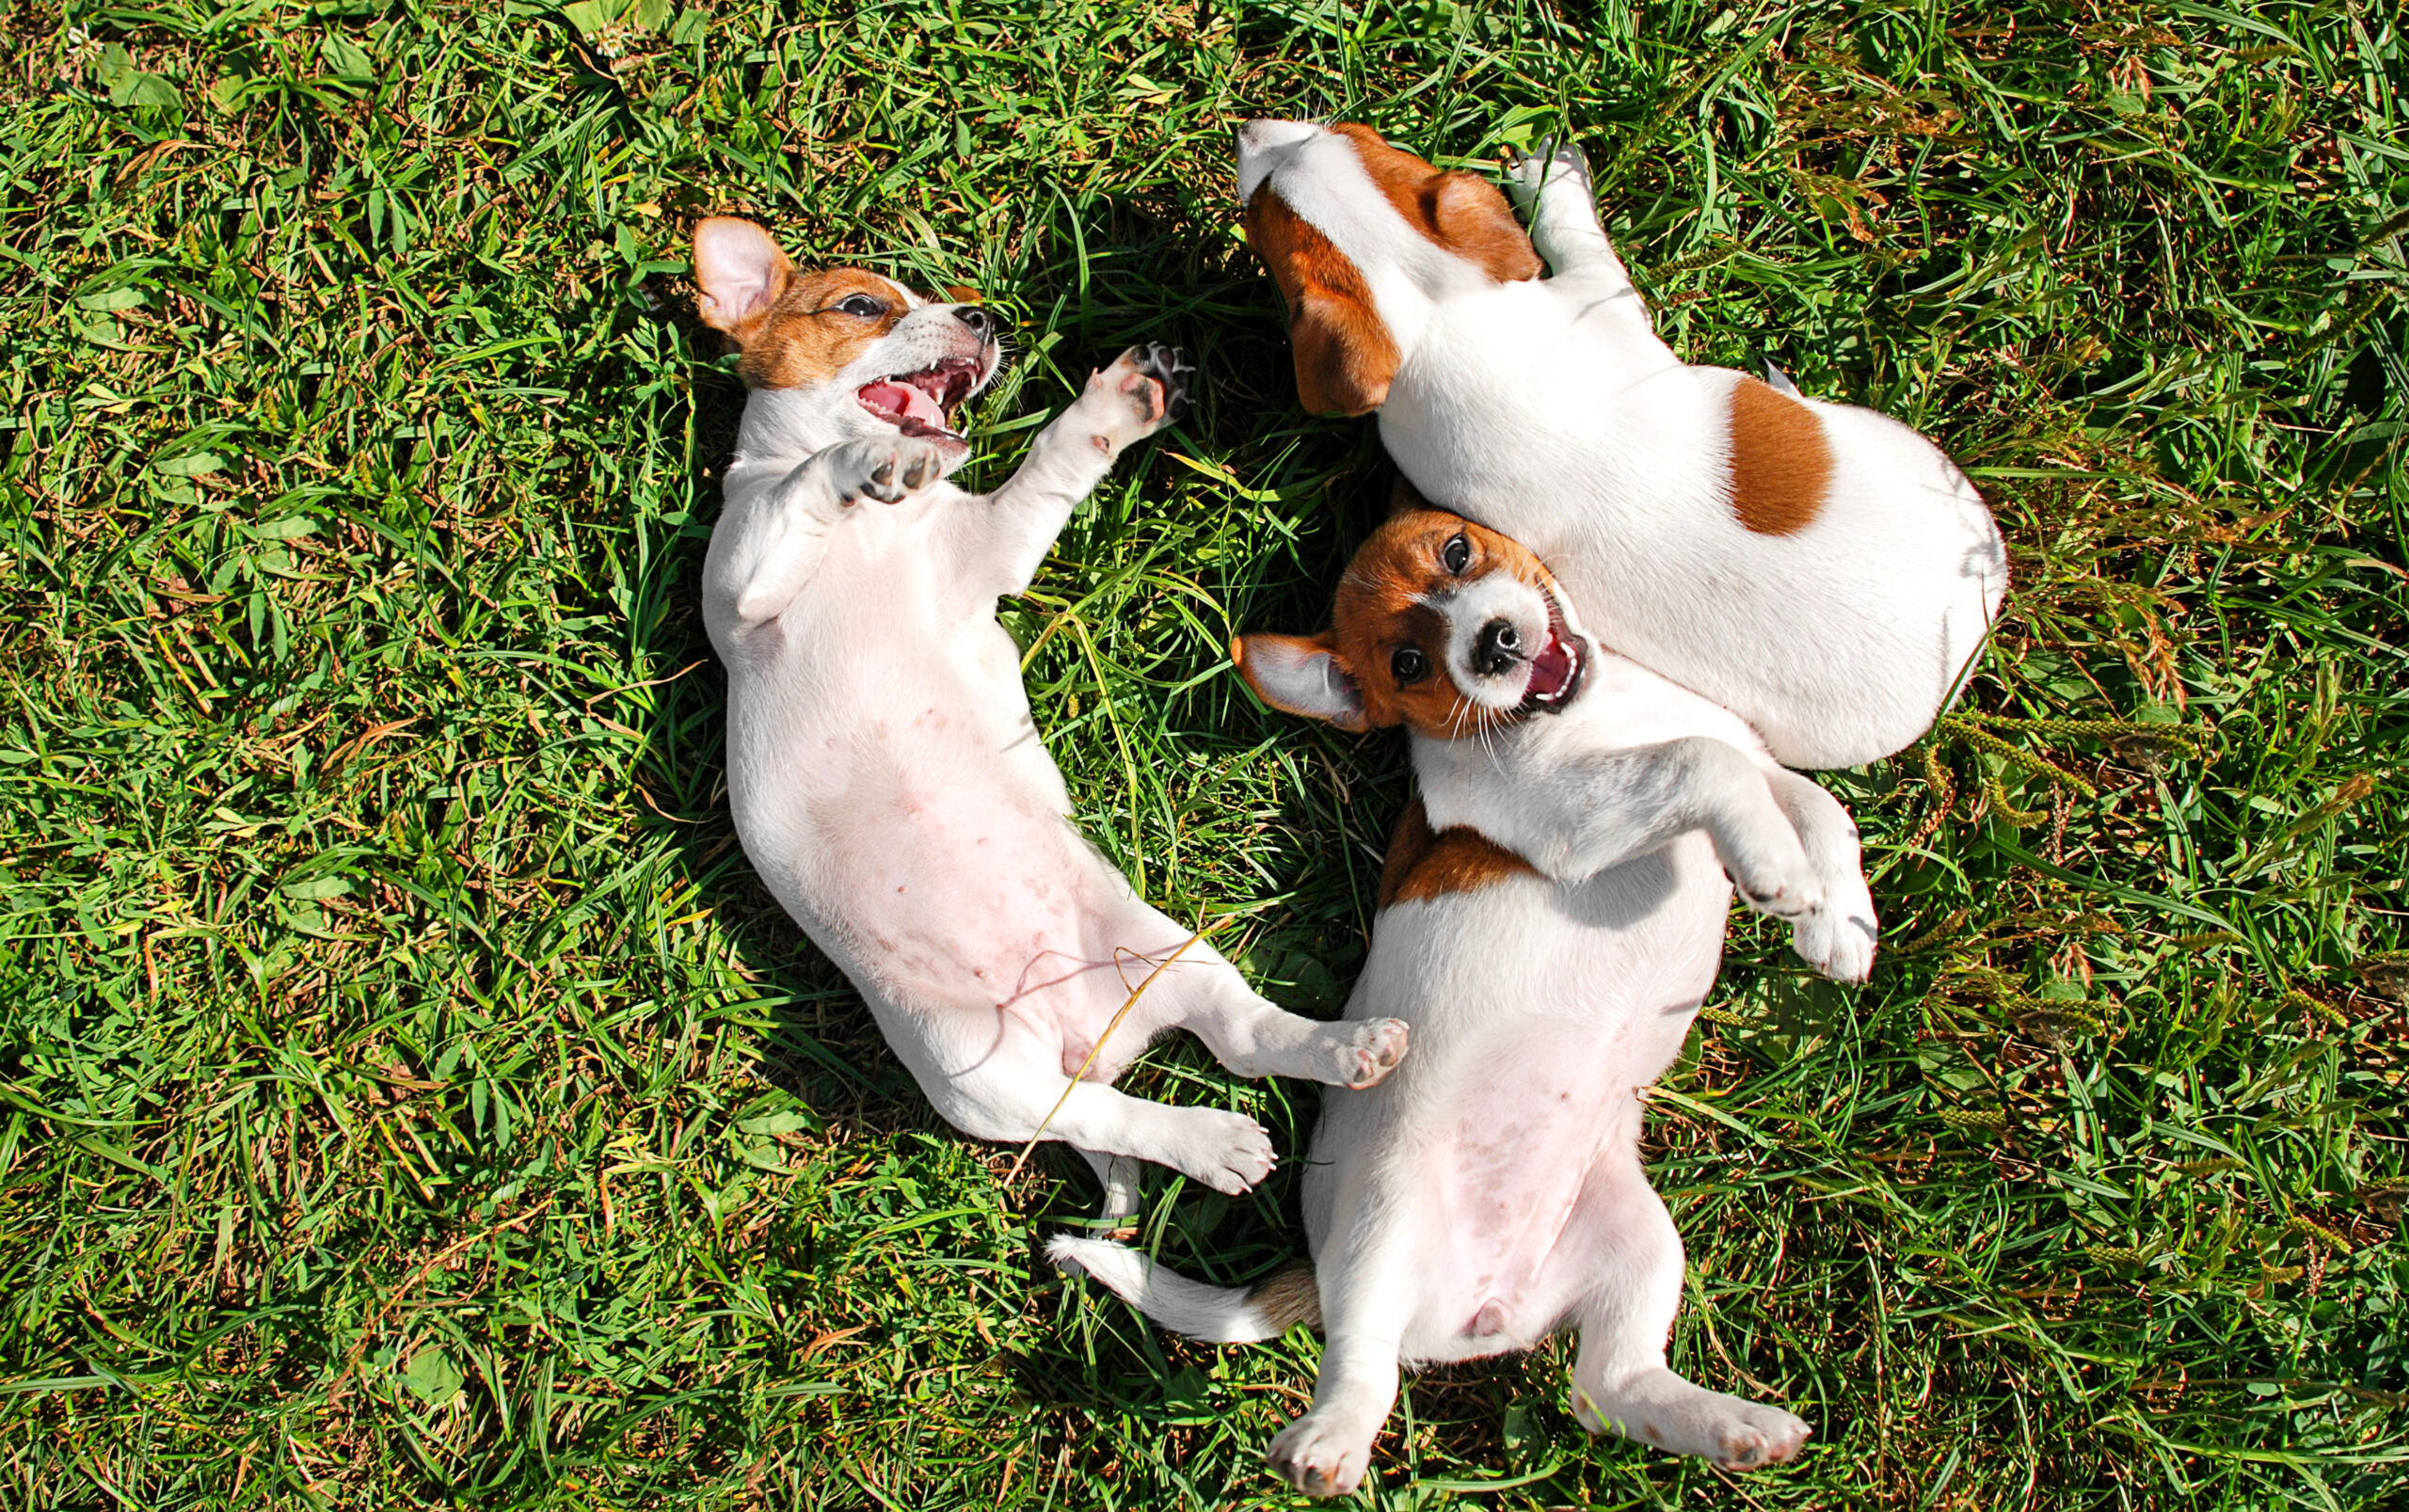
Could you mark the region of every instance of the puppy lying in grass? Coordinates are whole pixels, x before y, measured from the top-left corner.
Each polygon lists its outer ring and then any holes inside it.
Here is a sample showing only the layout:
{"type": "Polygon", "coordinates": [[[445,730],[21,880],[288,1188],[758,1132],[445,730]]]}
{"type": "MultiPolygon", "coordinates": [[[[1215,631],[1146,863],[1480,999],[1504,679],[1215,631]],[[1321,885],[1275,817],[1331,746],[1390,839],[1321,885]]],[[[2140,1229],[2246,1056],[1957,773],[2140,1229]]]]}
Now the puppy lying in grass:
{"type": "Polygon", "coordinates": [[[1527,238],[1498,188],[1476,174],[1442,171],[1360,125],[1257,119],[1237,133],[1237,178],[1249,238],[1288,299],[1299,392],[1307,409],[1357,415],[1377,409],[1382,445],[1423,496],[1511,535],[1545,560],[1606,645],[1740,715],[1786,766],[1859,766],[1913,743],[1954,694],[1998,610],[2007,579],[2003,547],[1984,501],[1946,454],[1909,427],[1870,409],[1812,400],[1729,369],[1683,364],[1653,330],[1646,309],[1600,225],[1586,164],[1574,148],[1550,145],[1512,167],[1508,186],[1531,213],[1527,238]]]}
{"type": "Polygon", "coordinates": [[[1414,1052],[1378,1090],[1327,1095],[1303,1188],[1314,1270],[1250,1292],[1198,1284],[1108,1242],[1057,1236],[1048,1251],[1176,1331],[1224,1343],[1260,1340],[1318,1316],[1328,1334],[1312,1409],[1270,1444],[1272,1465],[1301,1491],[1334,1496],[1358,1486],[1396,1391],[1400,1362],[1448,1362],[1532,1347],[1569,1320],[1582,1332],[1572,1404],[1582,1423],[1737,1470],[1792,1458],[1811,1430],[1790,1412],[1706,1390],[1670,1372],[1664,1354],[1684,1268],[1681,1240],[1638,1161],[1643,1090],[1673,1061],[1716,970],[1733,882],[1752,907],[1792,921],[1798,951],[1829,977],[1860,980],[1871,967],[1875,931],[1854,826],[1837,801],[1777,763],[1738,717],[1587,639],[1552,577],[1527,549],[1457,515],[1409,504],[1364,543],[1341,583],[1332,629],[1313,638],[1249,634],[1232,648],[1244,676],[1268,704],[1350,729],[1405,725],[1421,790],[1391,840],[1369,956],[1348,1015],[1411,1025],[1414,1052]]]}
{"type": "Polygon", "coordinates": [[[1143,902],[1068,822],[1071,801],[1029,715],[1015,644],[993,613],[997,596],[1023,592],[1070,515],[1127,446],[1168,422],[1191,370],[1168,347],[1132,348],[1091,379],[1080,398],[1034,440],[1022,469],[993,495],[970,497],[945,480],[969,454],[954,417],[1000,365],[997,321],[979,306],[935,302],[863,269],[799,273],[760,227],[715,217],[695,230],[694,264],[704,321],[735,341],[749,395],[704,570],[704,619],[728,678],[728,780],[734,818],[747,855],[781,904],[850,979],[940,1115],[971,1136],[1019,1142],[1043,1135],[1082,1150],[1107,1184],[1109,1218],[1134,1211],[1134,1160],[1157,1161],[1227,1194],[1246,1190],[1273,1167],[1270,1141],[1254,1121],[1232,1111],[1159,1105],[1114,1092],[1110,1082],[1163,1029],[1188,1027],[1240,1075],[1287,1074],[1357,1088],[1376,1084],[1405,1050],[1405,1027],[1392,1019],[1324,1024],[1286,1012],[1256,995],[1214,949],[1143,902]]]}

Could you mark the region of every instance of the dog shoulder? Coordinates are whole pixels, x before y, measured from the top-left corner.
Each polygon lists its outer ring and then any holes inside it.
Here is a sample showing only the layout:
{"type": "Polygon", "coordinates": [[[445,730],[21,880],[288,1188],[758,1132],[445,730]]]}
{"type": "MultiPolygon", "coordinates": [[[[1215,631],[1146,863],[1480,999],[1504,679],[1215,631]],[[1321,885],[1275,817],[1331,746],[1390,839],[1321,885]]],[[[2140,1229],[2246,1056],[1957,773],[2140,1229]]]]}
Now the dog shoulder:
{"type": "Polygon", "coordinates": [[[1383,912],[1398,904],[1427,900],[1450,894],[1476,891],[1519,877],[1542,875],[1530,863],[1467,826],[1434,832],[1429,823],[1422,798],[1411,800],[1394,832],[1380,883],[1377,908],[1383,912]]]}

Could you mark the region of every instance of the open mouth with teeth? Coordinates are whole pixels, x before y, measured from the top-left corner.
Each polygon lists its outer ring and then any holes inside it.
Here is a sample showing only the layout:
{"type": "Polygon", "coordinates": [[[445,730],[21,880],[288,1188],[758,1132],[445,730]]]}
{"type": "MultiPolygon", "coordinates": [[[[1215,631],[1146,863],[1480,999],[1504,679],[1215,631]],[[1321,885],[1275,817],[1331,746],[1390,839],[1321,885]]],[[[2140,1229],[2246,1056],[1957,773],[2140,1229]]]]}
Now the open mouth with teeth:
{"type": "Polygon", "coordinates": [[[1546,595],[1549,611],[1549,633],[1546,645],[1529,660],[1529,673],[1522,707],[1524,712],[1559,712],[1577,692],[1585,665],[1586,644],[1566,626],[1553,592],[1546,595]]]}
{"type": "Polygon", "coordinates": [[[930,368],[879,379],[857,390],[857,400],[868,411],[897,426],[905,436],[961,442],[965,439],[954,427],[954,416],[978,385],[981,375],[981,364],[970,358],[949,358],[930,368]]]}

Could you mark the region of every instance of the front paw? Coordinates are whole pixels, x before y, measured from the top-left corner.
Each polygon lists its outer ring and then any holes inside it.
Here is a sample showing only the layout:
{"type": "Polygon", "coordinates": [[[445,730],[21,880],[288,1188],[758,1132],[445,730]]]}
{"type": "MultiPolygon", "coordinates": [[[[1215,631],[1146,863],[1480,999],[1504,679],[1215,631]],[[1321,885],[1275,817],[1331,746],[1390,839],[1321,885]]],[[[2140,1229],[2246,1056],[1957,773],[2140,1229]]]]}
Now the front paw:
{"type": "Polygon", "coordinates": [[[1591,180],[1586,155],[1569,137],[1550,136],[1541,138],[1531,152],[1508,148],[1505,172],[1507,190],[1517,206],[1527,209],[1546,183],[1568,182],[1577,186],[1585,196],[1590,193],[1591,180]]]}
{"type": "Polygon", "coordinates": [[[900,437],[865,438],[843,443],[830,461],[830,485],[839,503],[848,507],[866,498],[893,504],[945,477],[947,454],[937,443],[922,438],[900,437]]]}
{"type": "Polygon", "coordinates": [[[1109,422],[1109,439],[1115,448],[1155,433],[1180,416],[1196,370],[1177,348],[1150,343],[1126,349],[1113,364],[1091,376],[1086,397],[1118,413],[1109,422]]]}
{"type": "Polygon", "coordinates": [[[1877,931],[1870,902],[1861,906],[1828,900],[1825,906],[1795,921],[1793,946],[1795,953],[1827,979],[1846,983],[1860,983],[1868,979],[1875,953],[1877,931]]]}
{"type": "Polygon", "coordinates": [[[1795,868],[1783,867],[1759,867],[1745,878],[1733,875],[1735,890],[1744,902],[1759,913],[1788,921],[1805,921],[1824,910],[1827,899],[1821,883],[1803,865],[1795,868]]]}

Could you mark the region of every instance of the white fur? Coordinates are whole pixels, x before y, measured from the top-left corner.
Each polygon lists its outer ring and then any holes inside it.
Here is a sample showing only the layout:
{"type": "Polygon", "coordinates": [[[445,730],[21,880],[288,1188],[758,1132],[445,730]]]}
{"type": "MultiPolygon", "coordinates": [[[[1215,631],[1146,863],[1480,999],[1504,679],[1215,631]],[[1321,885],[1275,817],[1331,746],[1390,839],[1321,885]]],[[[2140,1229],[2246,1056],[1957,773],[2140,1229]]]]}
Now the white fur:
{"type": "MultiPolygon", "coordinates": [[[[1393,1402],[1401,1363],[1454,1361],[1533,1346],[1569,1321],[1581,1331],[1572,1406],[1583,1423],[1738,1470],[1791,1457],[1811,1430],[1789,1412],[1705,1390],[1671,1373],[1663,1353],[1683,1283],[1682,1243],[1637,1158],[1645,1089],[1671,1063],[1715,974],[1733,875],[1756,905],[1795,920],[1800,949],[1832,976],[1859,979],[1870,966],[1875,928],[1847,814],[1813,783],[1781,769],[1739,718],[1625,659],[1592,649],[1581,687],[1560,714],[1534,716],[1472,739],[1413,739],[1414,765],[1432,828],[1472,827],[1540,868],[1482,888],[1393,905],[1380,914],[1348,1016],[1408,1022],[1414,1052],[1377,1090],[1327,1093],[1302,1186],[1327,1340],[1312,1409],[1270,1444],[1272,1464],[1302,1490],[1328,1496],[1355,1488],[1393,1402]]],[[[1186,1281],[1127,1251],[1082,1239],[1057,1253],[1170,1328],[1225,1342],[1262,1338],[1269,1329],[1244,1292],[1186,1281]]]]}
{"type": "Polygon", "coordinates": [[[1247,1289],[1216,1287],[1183,1277],[1133,1249],[1112,1242],[1057,1234],[1046,1245],[1047,1257],[1061,1270],[1087,1274],[1168,1329],[1192,1337],[1217,1343],[1252,1343],[1278,1336],[1282,1330],[1251,1301],[1247,1289]]]}
{"type": "MultiPolygon", "coordinates": [[[[1022,469],[992,496],[971,497],[942,479],[965,453],[960,443],[908,438],[854,401],[857,386],[983,346],[943,306],[914,312],[827,386],[751,394],[704,572],[705,622],[728,676],[728,763],[732,810],[746,853],[774,896],[860,991],[890,1044],[945,1119],[979,1138],[1020,1142],[1043,1132],[1085,1150],[1107,1184],[1109,1215],[1134,1206],[1133,1158],[1164,1163],[1223,1192],[1244,1191],[1273,1167],[1264,1130],[1234,1111],[1159,1105],[1114,1092],[1109,1083],[1155,1036],[1173,1026],[1192,1029],[1233,1071],[1365,1085],[1403,1053],[1401,1025],[1319,1023],[1285,1012],[1256,995],[1208,944],[1194,943],[1158,978],[1077,1084],[1069,1078],[1139,983],[1192,932],[1147,905],[1072,827],[1065,786],[1031,722],[1014,643],[993,614],[997,596],[1022,592],[1070,514],[1128,445],[1160,424],[1134,351],[1093,378],[1081,397],[1035,440],[1022,469]]],[[[746,268],[728,271],[730,301],[744,298],[746,268]]]]}
{"type": "Polygon", "coordinates": [[[1431,242],[1398,215],[1345,137],[1299,122],[1254,121],[1238,132],[1238,183],[1246,195],[1264,182],[1360,269],[1402,358],[1378,419],[1384,447],[1423,496],[1512,536],[1540,555],[1606,644],[1746,718],[1785,765],[1811,768],[1856,766],[1902,749],[1922,735],[1955,691],[1997,612],[2007,581],[2003,546],[1980,495],[1941,452],[1907,426],[1870,410],[1802,398],[1820,420],[1835,463],[1827,503],[1810,525],[1788,536],[1751,533],[1734,516],[1729,491],[1731,370],[1684,366],[1652,330],[1647,310],[1599,225],[1585,163],[1569,148],[1523,160],[1508,185],[1529,211],[1532,240],[1555,276],[1502,284],[1431,242]]]}

